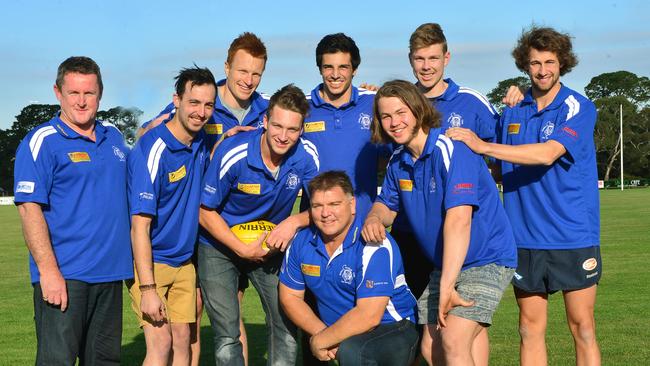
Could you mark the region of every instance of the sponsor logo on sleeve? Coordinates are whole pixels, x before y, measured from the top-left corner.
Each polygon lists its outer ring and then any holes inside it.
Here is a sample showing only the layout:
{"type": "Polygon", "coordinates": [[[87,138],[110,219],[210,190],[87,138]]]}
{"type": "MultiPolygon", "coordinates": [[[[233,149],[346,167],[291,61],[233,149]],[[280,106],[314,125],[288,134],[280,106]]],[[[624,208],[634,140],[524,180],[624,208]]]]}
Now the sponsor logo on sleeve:
{"type": "Polygon", "coordinates": [[[205,132],[210,135],[219,135],[223,134],[223,125],[221,124],[205,124],[204,127],[205,132]]]}
{"type": "Polygon", "coordinates": [[[578,138],[578,133],[574,130],[567,126],[566,126],[562,128],[562,131],[570,136],[571,138],[576,139],[578,138]]]}
{"type": "Polygon", "coordinates": [[[359,117],[358,122],[359,123],[361,128],[364,129],[369,130],[371,125],[372,119],[369,114],[364,113],[360,113],[359,117]]]}
{"type": "Polygon", "coordinates": [[[152,193],[148,192],[141,192],[139,195],[139,199],[142,200],[152,200],[154,199],[154,195],[152,193]]]}
{"type": "Polygon", "coordinates": [[[370,280],[366,280],[365,284],[366,288],[373,288],[374,286],[374,281],[370,280]]]}
{"type": "Polygon", "coordinates": [[[186,176],[186,169],[185,165],[182,165],[179,169],[175,171],[168,174],[170,184],[176,182],[180,180],[186,176]]]}
{"type": "Polygon", "coordinates": [[[260,195],[261,191],[261,186],[262,185],[258,184],[238,183],[237,187],[239,191],[243,192],[244,193],[256,195],[260,195]]]}
{"type": "Polygon", "coordinates": [[[339,273],[342,282],[349,285],[353,283],[352,282],[354,278],[354,273],[352,269],[348,266],[347,265],[343,265],[341,270],[339,273]]]}
{"type": "Polygon", "coordinates": [[[216,188],[207,184],[206,184],[204,188],[204,191],[210,194],[213,194],[217,192],[216,188]]]}
{"type": "Polygon", "coordinates": [[[16,193],[26,193],[30,194],[34,192],[35,183],[30,181],[18,181],[16,189],[16,193]]]}
{"type": "Polygon", "coordinates": [[[317,121],[313,122],[306,122],[304,125],[304,132],[308,133],[325,131],[325,122],[323,121],[317,121]]]}
{"type": "Polygon", "coordinates": [[[302,273],[308,276],[316,277],[320,277],[320,266],[316,265],[301,263],[301,269],[302,273]]]}
{"type": "Polygon", "coordinates": [[[512,123],[508,125],[507,133],[510,134],[519,134],[520,128],[520,123],[512,123]]]}
{"type": "Polygon", "coordinates": [[[90,157],[88,153],[86,152],[69,152],[68,155],[70,159],[73,163],[86,162],[91,162],[90,157]]]}
{"type": "Polygon", "coordinates": [[[474,191],[474,187],[472,183],[459,183],[453,186],[453,188],[452,193],[457,194],[464,194],[473,193],[474,191]]]}
{"type": "Polygon", "coordinates": [[[413,189],[413,184],[412,180],[400,179],[399,182],[399,186],[401,191],[411,192],[413,189]]]}

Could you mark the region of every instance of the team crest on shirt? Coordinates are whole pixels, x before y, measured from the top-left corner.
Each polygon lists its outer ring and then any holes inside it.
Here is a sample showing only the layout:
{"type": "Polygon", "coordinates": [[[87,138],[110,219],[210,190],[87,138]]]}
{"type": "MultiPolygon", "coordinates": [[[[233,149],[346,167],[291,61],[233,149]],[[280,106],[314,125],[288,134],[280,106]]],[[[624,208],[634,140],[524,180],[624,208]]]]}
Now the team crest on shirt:
{"type": "Polygon", "coordinates": [[[429,187],[429,192],[432,193],[436,191],[436,186],[435,177],[431,177],[429,187]]]}
{"type": "Polygon", "coordinates": [[[339,274],[341,278],[341,282],[342,282],[349,285],[353,283],[352,282],[354,278],[354,273],[350,267],[344,264],[339,274]]]}
{"type": "Polygon", "coordinates": [[[127,159],[124,158],[126,157],[124,152],[121,151],[118,147],[114,146],[112,146],[114,154],[119,160],[123,162],[127,159]]]}
{"type": "Polygon", "coordinates": [[[547,121],[544,125],[541,130],[542,134],[541,138],[543,139],[541,140],[548,140],[548,139],[553,132],[554,130],[554,123],[551,121],[547,121]]]}
{"type": "Polygon", "coordinates": [[[462,116],[456,113],[452,112],[447,121],[451,128],[452,127],[461,127],[463,124],[463,120],[462,116]]]}
{"type": "Polygon", "coordinates": [[[371,116],[365,113],[360,113],[358,121],[358,122],[363,130],[364,129],[369,130],[372,120],[371,116]]]}
{"type": "Polygon", "coordinates": [[[263,119],[260,119],[257,123],[257,128],[260,129],[258,128],[263,128],[264,124],[263,119]]]}
{"type": "Polygon", "coordinates": [[[288,176],[286,183],[286,188],[289,189],[294,189],[298,186],[299,182],[299,176],[294,173],[289,173],[288,176]]]}

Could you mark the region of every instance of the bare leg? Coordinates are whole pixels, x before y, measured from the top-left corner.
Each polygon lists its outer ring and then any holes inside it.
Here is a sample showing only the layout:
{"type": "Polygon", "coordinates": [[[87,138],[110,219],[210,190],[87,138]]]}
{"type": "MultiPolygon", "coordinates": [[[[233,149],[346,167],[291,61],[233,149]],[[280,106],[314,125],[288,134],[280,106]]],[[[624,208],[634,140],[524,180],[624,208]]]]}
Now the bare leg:
{"type": "Polygon", "coordinates": [[[144,336],[145,334],[146,351],[146,355],[142,366],[167,365],[172,348],[172,337],[170,324],[166,323],[161,326],[155,326],[148,324],[143,326],[144,336]]]}
{"type": "Polygon", "coordinates": [[[488,366],[489,360],[489,351],[490,353],[489,343],[488,328],[484,327],[480,327],[482,328],[479,333],[474,339],[471,348],[472,357],[475,365],[478,366],[488,366]]]}
{"type": "MultiPolygon", "coordinates": [[[[473,345],[476,338],[485,328],[475,321],[470,320],[453,315],[448,315],[446,319],[447,326],[440,329],[441,341],[445,360],[447,366],[463,365],[472,366],[475,364],[472,352],[473,345]]],[[[488,361],[481,359],[482,364],[488,361]]]]}
{"type": "Polygon", "coordinates": [[[200,353],[201,349],[200,335],[201,321],[203,309],[202,296],[200,288],[197,287],[197,297],[196,301],[197,305],[196,310],[196,322],[190,324],[190,341],[191,363],[192,366],[199,366],[200,353]]]}
{"type": "Polygon", "coordinates": [[[600,351],[596,340],[595,329],[594,309],[596,297],[597,287],[598,286],[594,285],[586,289],[563,292],[568,324],[574,339],[576,351],[576,364],[579,366],[586,366],[601,365],[600,351]]]}
{"type": "Polygon", "coordinates": [[[545,340],[545,335],[547,323],[547,313],[548,295],[543,293],[528,293],[515,288],[515,295],[520,310],[519,321],[520,345],[520,364],[524,366],[547,365],[547,354],[545,340]]]}
{"type": "Polygon", "coordinates": [[[190,328],[188,323],[171,323],[173,356],[172,365],[177,366],[185,366],[190,365],[190,328]]]}

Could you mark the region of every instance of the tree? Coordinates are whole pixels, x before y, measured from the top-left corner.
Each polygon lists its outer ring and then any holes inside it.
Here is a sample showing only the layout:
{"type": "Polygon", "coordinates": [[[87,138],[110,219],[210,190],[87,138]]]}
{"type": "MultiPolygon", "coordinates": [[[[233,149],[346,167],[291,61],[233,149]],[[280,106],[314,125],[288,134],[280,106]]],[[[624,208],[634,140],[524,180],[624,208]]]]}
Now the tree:
{"type": "Polygon", "coordinates": [[[505,106],[502,102],[503,97],[505,96],[507,91],[510,86],[515,85],[524,90],[528,89],[530,86],[530,82],[529,78],[522,76],[507,79],[500,81],[494,89],[487,94],[487,97],[490,103],[500,112],[505,106]]]}
{"type": "Polygon", "coordinates": [[[595,100],[607,97],[623,96],[638,108],[642,108],[646,106],[650,100],[650,80],[646,77],[640,77],[633,73],[626,71],[616,71],[618,72],[604,73],[599,75],[591,79],[590,83],[585,88],[585,93],[590,99],[595,100]]]}
{"type": "Polygon", "coordinates": [[[97,114],[97,119],[111,123],[117,127],[123,134],[128,145],[133,146],[135,143],[135,133],[140,124],[140,118],[143,114],[143,111],[135,107],[131,107],[127,108],[119,106],[110,109],[107,111],[99,111],[97,114]]]}

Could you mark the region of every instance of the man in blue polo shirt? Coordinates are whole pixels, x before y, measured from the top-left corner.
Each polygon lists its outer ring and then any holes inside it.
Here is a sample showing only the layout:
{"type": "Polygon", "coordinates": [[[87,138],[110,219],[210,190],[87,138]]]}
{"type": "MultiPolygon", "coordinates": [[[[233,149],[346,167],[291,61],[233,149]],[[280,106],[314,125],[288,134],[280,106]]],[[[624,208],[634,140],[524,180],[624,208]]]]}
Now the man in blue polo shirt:
{"type": "Polygon", "coordinates": [[[593,132],[597,117],[595,105],[583,96],[561,84],[559,78],[577,65],[577,58],[573,52],[570,36],[549,28],[533,27],[522,34],[512,53],[517,67],[528,74],[532,85],[522,102],[515,107],[504,109],[499,128],[498,144],[486,143],[467,130],[449,129],[449,137],[464,141],[472,150],[501,160],[504,190],[504,205],[511,221],[518,247],[519,265],[513,281],[515,293],[520,310],[521,361],[523,365],[546,364],[545,332],[548,295],[562,290],[567,311],[567,320],[574,339],[577,364],[600,365],[600,354],[595,334],[594,310],[597,285],[602,272],[599,246],[599,199],[597,187],[597,173],[593,132]]]}
{"type": "Polygon", "coordinates": [[[422,250],[435,267],[430,276],[430,282],[418,302],[419,322],[426,325],[421,346],[423,355],[429,364],[442,355],[446,364],[483,364],[489,361],[473,353],[473,344],[476,338],[491,322],[493,314],[516,267],[516,251],[513,235],[494,182],[482,157],[472,152],[463,144],[453,142],[438,129],[440,116],[413,84],[399,80],[386,83],[377,91],[374,109],[373,140],[377,142],[391,142],[403,145],[394,154],[389,164],[381,193],[367,218],[361,235],[368,241],[379,241],[385,237],[385,227],[391,224],[398,211],[403,210],[422,250]]]}
{"type": "MultiPolygon", "coordinates": [[[[224,64],[224,71],[226,78],[217,82],[217,95],[215,99],[215,106],[212,116],[203,127],[207,135],[205,140],[209,150],[213,151],[214,145],[223,137],[229,137],[240,131],[246,131],[262,127],[262,121],[268,106],[268,96],[255,91],[260,83],[267,59],[266,47],[260,38],[249,32],[244,32],[232,41],[227,52],[227,58],[224,64]]],[[[192,328],[192,365],[198,365],[198,356],[200,352],[200,322],[202,311],[201,291],[197,289],[197,321],[196,326],[192,328]]],[[[171,118],[175,112],[175,105],[171,102],[159,115],[150,121],[145,122],[138,131],[138,135],[142,135],[146,131],[171,118]]],[[[240,284],[239,299],[243,298],[243,291],[248,287],[248,279],[243,275],[239,280],[240,284]]],[[[240,327],[245,357],[247,357],[247,349],[245,329],[242,321],[240,327]]]]}
{"type": "MultiPolygon", "coordinates": [[[[375,92],[358,88],[352,85],[352,80],[361,61],[359,50],[354,41],[342,32],[324,36],[316,47],[316,60],[323,82],[313,89],[310,96],[310,112],[305,121],[304,138],[314,144],[320,153],[321,163],[321,171],[336,170],[344,170],[352,180],[357,204],[357,215],[365,217],[376,195],[377,187],[377,168],[380,151],[377,146],[370,142],[370,127],[372,119],[372,103],[375,92]]],[[[301,204],[301,209],[306,209],[309,204],[306,200],[301,204]]]]}
{"type": "Polygon", "coordinates": [[[190,330],[188,324],[196,322],[196,273],[191,258],[193,254],[198,232],[198,221],[202,178],[209,155],[204,139],[203,127],[212,114],[216,89],[214,77],[209,70],[195,67],[182,70],[176,78],[176,92],[173,98],[177,112],[171,120],[152,129],[139,140],[129,158],[129,191],[130,213],[132,217],[132,244],[135,262],[136,274],[134,282],[129,285],[133,308],[144,331],[147,348],[144,364],[190,364],[190,330]]]}
{"type": "Polygon", "coordinates": [[[384,240],[374,243],[366,243],[360,236],[362,220],[355,218],[355,201],[352,184],[343,171],[329,171],[319,175],[309,183],[310,211],[315,227],[305,228],[297,234],[285,256],[280,276],[280,301],[287,314],[293,322],[311,336],[310,345],[312,352],[321,362],[337,358],[341,366],[362,364],[393,365],[409,365],[417,352],[418,333],[414,324],[416,301],[405,282],[400,252],[396,244],[388,234],[384,240]],[[318,317],[303,299],[306,287],[315,294],[319,312],[318,317]]]}
{"type": "Polygon", "coordinates": [[[40,125],[27,134],[17,150],[15,165],[15,199],[23,226],[24,237],[30,253],[30,271],[34,292],[34,307],[37,342],[36,365],[71,365],[76,363],[87,364],[119,365],[122,327],[122,280],[133,277],[128,220],[126,182],[128,149],[120,132],[113,125],[95,120],[103,89],[99,66],[89,57],[70,57],[59,65],[54,91],[61,107],[60,113],[49,121],[40,125]]]}
{"type": "Polygon", "coordinates": [[[219,364],[243,365],[242,346],[239,340],[239,308],[237,298],[237,279],[242,272],[248,276],[260,295],[270,329],[268,341],[268,365],[294,365],[296,353],[295,327],[280,310],[277,293],[278,274],[282,256],[277,253],[284,250],[299,228],[309,224],[308,212],[290,216],[294,202],[301,187],[306,196],[306,184],[317,174],[319,167],[318,152],[309,142],[300,139],[304,117],[310,107],[302,91],[293,85],[287,85],[275,93],[271,98],[263,129],[239,133],[218,145],[205,177],[205,182],[201,200],[200,223],[202,227],[198,252],[198,270],[206,308],[215,334],[215,358],[219,364]],[[278,225],[270,234],[260,236],[257,241],[249,245],[242,243],[228,227],[255,220],[266,220],[278,225]],[[271,251],[264,250],[261,245],[265,239],[271,251]]]}

